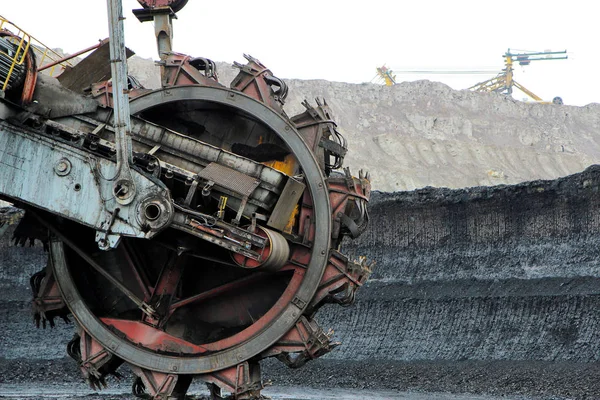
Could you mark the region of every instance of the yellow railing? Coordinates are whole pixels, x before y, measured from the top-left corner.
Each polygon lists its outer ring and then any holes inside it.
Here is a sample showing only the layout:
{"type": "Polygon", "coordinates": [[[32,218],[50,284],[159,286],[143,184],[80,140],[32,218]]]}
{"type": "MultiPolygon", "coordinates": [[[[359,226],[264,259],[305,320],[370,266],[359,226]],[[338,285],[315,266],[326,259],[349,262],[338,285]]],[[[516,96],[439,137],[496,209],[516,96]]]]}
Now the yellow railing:
{"type": "Polygon", "coordinates": [[[49,70],[49,75],[53,76],[62,72],[66,66],[73,66],[68,61],[56,63],[64,57],[50,48],[5,18],[0,15],[0,31],[6,31],[15,36],[4,36],[5,39],[17,47],[13,55],[0,50],[0,54],[8,58],[10,65],[7,76],[4,81],[0,83],[2,90],[6,90],[11,76],[17,67],[24,64],[27,55],[29,51],[33,51],[36,57],[36,69],[41,69],[46,65],[55,63],[49,70]],[[57,66],[60,67],[57,72],[57,66]]]}

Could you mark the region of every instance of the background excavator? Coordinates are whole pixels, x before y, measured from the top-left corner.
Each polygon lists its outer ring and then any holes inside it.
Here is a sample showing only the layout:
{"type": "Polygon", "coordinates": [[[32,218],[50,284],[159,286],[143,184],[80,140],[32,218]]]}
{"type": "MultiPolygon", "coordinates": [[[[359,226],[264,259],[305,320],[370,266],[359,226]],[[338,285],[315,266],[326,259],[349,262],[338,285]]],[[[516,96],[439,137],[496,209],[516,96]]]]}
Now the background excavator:
{"type": "MultiPolygon", "coordinates": [[[[457,75],[494,74],[495,76],[467,88],[470,90],[480,92],[490,92],[501,93],[511,97],[515,87],[535,102],[546,104],[564,104],[561,97],[554,97],[552,101],[545,101],[539,96],[519,83],[514,78],[514,64],[517,63],[521,66],[527,66],[533,61],[542,61],[567,59],[566,50],[560,51],[526,52],[512,52],[509,48],[503,56],[504,60],[504,67],[500,72],[481,69],[451,70],[437,70],[431,69],[427,70],[417,69],[406,70],[395,68],[396,72],[400,74],[439,75],[457,75]]],[[[384,65],[375,69],[377,73],[376,78],[388,87],[397,84],[397,80],[396,75],[392,69],[384,65]]]]}

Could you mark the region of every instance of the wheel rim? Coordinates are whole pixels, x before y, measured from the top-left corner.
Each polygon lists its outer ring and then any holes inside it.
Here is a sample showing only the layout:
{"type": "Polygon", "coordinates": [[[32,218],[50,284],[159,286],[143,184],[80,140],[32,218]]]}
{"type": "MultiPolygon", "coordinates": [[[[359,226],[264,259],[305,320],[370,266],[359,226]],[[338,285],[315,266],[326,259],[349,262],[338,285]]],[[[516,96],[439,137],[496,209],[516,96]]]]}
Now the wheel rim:
{"type": "Polygon", "coordinates": [[[328,250],[330,245],[331,217],[329,201],[324,178],[320,168],[313,155],[295,129],[277,113],[256,100],[237,92],[219,88],[196,86],[183,86],[152,92],[131,101],[131,114],[137,114],[156,106],[175,102],[199,100],[229,107],[256,118],[278,135],[293,153],[305,174],[307,186],[313,202],[314,219],[318,222],[315,229],[314,243],[310,251],[310,261],[304,273],[295,272],[282,296],[265,315],[266,319],[258,321],[239,333],[219,341],[207,355],[181,357],[161,354],[141,348],[114,333],[93,313],[83,299],[69,270],[64,244],[56,239],[52,241],[50,254],[59,287],[73,315],[87,332],[105,348],[126,361],[143,368],[161,372],[176,372],[182,374],[202,374],[236,365],[263,352],[290,330],[304,310],[317,289],[328,260],[328,250]],[[222,347],[221,351],[214,347],[222,347]]]}

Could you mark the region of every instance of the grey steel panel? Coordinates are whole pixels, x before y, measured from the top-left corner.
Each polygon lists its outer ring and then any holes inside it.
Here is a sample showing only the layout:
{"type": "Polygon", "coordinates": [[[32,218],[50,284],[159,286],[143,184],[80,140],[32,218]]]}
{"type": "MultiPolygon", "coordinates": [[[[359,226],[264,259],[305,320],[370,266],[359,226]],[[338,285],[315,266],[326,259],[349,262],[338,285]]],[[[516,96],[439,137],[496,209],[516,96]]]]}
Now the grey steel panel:
{"type": "Polygon", "coordinates": [[[211,163],[198,173],[198,176],[209,181],[213,181],[216,185],[240,194],[244,197],[249,197],[258,186],[260,181],[235,170],[215,163],[211,163]]]}
{"type": "MultiPolygon", "coordinates": [[[[63,86],[77,93],[81,93],[90,86],[90,82],[101,82],[111,78],[111,61],[109,43],[107,42],[88,55],[75,66],[67,69],[60,75],[57,78],[63,86]]],[[[129,58],[135,54],[133,51],[127,48],[126,51],[126,57],[129,58]]]]}
{"type": "Polygon", "coordinates": [[[289,178],[271,215],[267,223],[268,226],[281,231],[285,228],[300,198],[304,192],[305,186],[304,184],[292,178],[289,178]]]}
{"type": "Polygon", "coordinates": [[[172,214],[169,195],[166,190],[136,171],[132,171],[134,176],[138,194],[131,205],[125,206],[116,203],[112,193],[116,167],[114,162],[98,157],[45,136],[29,132],[2,121],[0,125],[0,193],[91,227],[99,231],[105,231],[110,228],[112,243],[116,245],[117,235],[150,238],[156,231],[143,232],[142,227],[144,220],[140,216],[140,207],[143,202],[153,198],[163,198],[167,213],[172,214]],[[119,218],[113,219],[111,226],[106,225],[118,207],[119,218]]]}

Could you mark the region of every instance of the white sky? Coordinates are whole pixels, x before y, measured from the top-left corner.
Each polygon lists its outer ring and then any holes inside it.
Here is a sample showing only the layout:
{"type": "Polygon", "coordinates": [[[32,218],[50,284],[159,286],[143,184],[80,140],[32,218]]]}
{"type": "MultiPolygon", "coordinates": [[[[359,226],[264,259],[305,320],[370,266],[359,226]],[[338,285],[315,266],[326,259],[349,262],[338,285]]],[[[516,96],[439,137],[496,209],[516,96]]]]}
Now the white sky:
{"type": "MultiPolygon", "coordinates": [[[[502,54],[509,48],[535,51],[568,49],[569,60],[534,62],[523,69],[516,67],[515,79],[542,98],[550,100],[555,96],[561,96],[566,104],[581,105],[600,101],[600,80],[597,75],[600,64],[600,3],[593,0],[519,0],[487,1],[481,0],[357,1],[326,0],[278,1],[274,0],[252,1],[231,0],[225,1],[190,0],[174,22],[174,51],[211,58],[216,61],[244,61],[242,54],[247,53],[259,59],[281,78],[317,79],[358,83],[371,81],[375,74],[375,67],[385,64],[393,69],[503,68],[502,54]]],[[[49,46],[61,48],[70,53],[91,45],[108,36],[105,0],[3,0],[0,13],[49,46]]],[[[140,6],[135,0],[124,0],[126,44],[144,58],[157,58],[152,23],[138,23],[131,10],[140,6]]],[[[465,88],[487,78],[481,75],[465,76],[426,76],[397,74],[397,80],[428,79],[442,81],[457,89],[465,88]]],[[[522,99],[524,95],[516,94],[515,98],[522,99]]]]}

